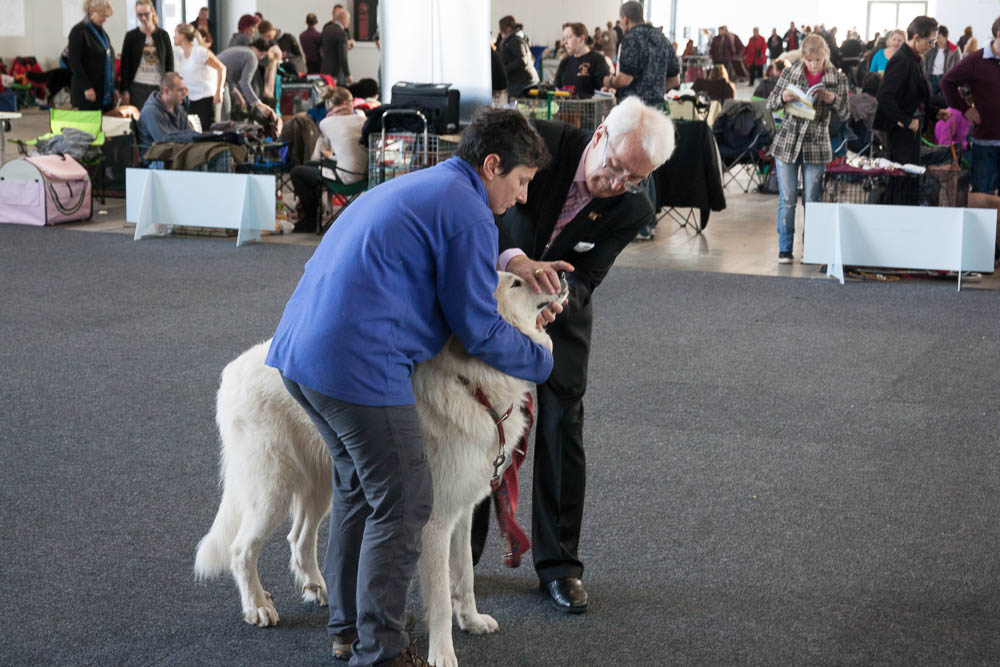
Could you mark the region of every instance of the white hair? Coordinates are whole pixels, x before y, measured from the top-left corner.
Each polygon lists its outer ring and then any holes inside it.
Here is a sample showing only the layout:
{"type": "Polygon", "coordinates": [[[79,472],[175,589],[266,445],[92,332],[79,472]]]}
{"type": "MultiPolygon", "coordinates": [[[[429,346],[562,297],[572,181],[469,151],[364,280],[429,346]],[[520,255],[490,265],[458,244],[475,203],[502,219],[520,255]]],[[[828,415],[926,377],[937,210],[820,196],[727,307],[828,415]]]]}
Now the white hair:
{"type": "Polygon", "coordinates": [[[670,118],[660,111],[643,103],[640,99],[634,96],[629,96],[620,102],[611,110],[603,124],[609,134],[615,137],[617,142],[630,133],[639,133],[643,150],[656,168],[666,162],[674,151],[675,144],[674,127],[670,118]]]}

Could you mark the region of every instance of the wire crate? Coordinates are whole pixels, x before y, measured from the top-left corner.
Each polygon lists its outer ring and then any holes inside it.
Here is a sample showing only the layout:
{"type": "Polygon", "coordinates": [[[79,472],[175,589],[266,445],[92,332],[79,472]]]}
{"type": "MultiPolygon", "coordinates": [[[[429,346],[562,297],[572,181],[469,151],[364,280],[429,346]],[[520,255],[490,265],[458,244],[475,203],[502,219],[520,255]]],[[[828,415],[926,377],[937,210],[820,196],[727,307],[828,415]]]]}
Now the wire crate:
{"type": "MultiPolygon", "coordinates": [[[[416,170],[433,166],[450,158],[457,150],[457,143],[428,132],[425,120],[423,132],[386,132],[383,115],[383,129],[380,134],[370,133],[369,138],[369,185],[374,186],[396,177],[416,170]]],[[[389,110],[386,115],[394,112],[389,110]]]]}
{"type": "Polygon", "coordinates": [[[821,201],[837,203],[959,207],[964,207],[967,202],[969,178],[967,173],[959,170],[939,169],[930,169],[924,174],[908,174],[900,171],[844,169],[832,167],[824,171],[821,201]]]}
{"type": "Polygon", "coordinates": [[[556,119],[584,130],[593,131],[604,121],[616,103],[614,97],[601,95],[588,99],[575,99],[555,93],[549,92],[543,96],[535,97],[518,98],[516,102],[520,111],[531,118],[547,120],[556,119]]]}

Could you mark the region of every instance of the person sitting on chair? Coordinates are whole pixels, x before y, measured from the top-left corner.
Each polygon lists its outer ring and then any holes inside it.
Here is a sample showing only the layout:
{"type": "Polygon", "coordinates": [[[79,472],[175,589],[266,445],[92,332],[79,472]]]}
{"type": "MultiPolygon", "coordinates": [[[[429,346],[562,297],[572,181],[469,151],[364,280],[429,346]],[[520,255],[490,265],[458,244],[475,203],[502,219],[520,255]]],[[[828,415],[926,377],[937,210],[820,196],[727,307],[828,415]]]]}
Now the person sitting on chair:
{"type": "Polygon", "coordinates": [[[367,170],[368,152],[360,143],[361,132],[365,121],[365,116],[354,112],[352,95],[346,88],[338,87],[333,90],[328,103],[331,107],[327,116],[319,125],[322,136],[313,155],[314,160],[292,169],[290,175],[295,192],[302,209],[302,215],[295,225],[294,232],[314,232],[317,228],[317,218],[320,200],[319,189],[325,176],[317,158],[334,159],[333,170],[326,170],[328,175],[333,175],[337,182],[350,185],[363,179],[367,170]],[[328,150],[320,146],[324,141],[328,146],[328,150]]]}
{"type": "Polygon", "coordinates": [[[171,133],[189,129],[187,113],[182,103],[188,94],[188,89],[182,77],[174,72],[168,72],[162,76],[159,89],[148,96],[141,110],[138,129],[138,140],[141,145],[148,145],[162,140],[171,133]]]}

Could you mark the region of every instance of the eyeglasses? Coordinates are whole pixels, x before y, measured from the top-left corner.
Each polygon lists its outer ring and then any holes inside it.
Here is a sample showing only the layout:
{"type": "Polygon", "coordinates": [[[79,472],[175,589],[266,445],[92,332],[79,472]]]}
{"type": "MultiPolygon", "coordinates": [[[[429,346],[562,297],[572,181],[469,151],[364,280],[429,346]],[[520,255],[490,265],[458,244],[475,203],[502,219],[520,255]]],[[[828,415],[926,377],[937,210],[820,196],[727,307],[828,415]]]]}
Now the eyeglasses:
{"type": "Polygon", "coordinates": [[[136,17],[138,18],[142,18],[150,16],[150,12],[136,12],[136,17]]]}
{"type": "MultiPolygon", "coordinates": [[[[614,167],[608,166],[608,157],[610,149],[610,135],[606,131],[605,136],[605,146],[602,163],[602,168],[611,173],[613,177],[618,183],[620,187],[630,194],[640,194],[646,190],[641,183],[643,177],[637,177],[620,167],[614,167]]],[[[612,153],[615,160],[620,162],[616,156],[612,153]]]]}

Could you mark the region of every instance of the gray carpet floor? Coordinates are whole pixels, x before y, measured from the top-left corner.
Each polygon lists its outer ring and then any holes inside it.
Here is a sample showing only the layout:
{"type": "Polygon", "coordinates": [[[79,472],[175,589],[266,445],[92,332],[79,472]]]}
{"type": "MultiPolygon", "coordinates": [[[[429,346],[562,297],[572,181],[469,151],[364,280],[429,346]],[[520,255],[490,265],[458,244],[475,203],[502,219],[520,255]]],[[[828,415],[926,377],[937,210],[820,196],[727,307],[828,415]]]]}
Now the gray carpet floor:
{"type": "MultiPolygon", "coordinates": [[[[851,283],[615,268],[598,292],[587,411],[589,487],[582,550],[592,607],[582,616],[559,615],[538,592],[531,568],[504,569],[494,535],[476,575],[479,608],[497,617],[502,632],[482,638],[455,633],[462,665],[687,665],[1000,664],[998,385],[1000,378],[1000,299],[995,292],[962,291],[943,283],[851,283]]],[[[191,574],[195,545],[212,521],[218,500],[214,394],[222,367],[244,349],[270,335],[311,249],[180,237],[134,242],[125,236],[0,225],[0,485],[3,489],[0,664],[257,665],[330,664],[324,609],[300,603],[288,567],[282,529],[264,550],[259,570],[282,618],[278,628],[263,630],[242,623],[236,588],[229,578],[196,585],[191,574]]],[[[413,635],[426,651],[426,628],[421,622],[413,635]]],[[[530,498],[519,511],[527,524],[530,498]]]]}

